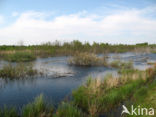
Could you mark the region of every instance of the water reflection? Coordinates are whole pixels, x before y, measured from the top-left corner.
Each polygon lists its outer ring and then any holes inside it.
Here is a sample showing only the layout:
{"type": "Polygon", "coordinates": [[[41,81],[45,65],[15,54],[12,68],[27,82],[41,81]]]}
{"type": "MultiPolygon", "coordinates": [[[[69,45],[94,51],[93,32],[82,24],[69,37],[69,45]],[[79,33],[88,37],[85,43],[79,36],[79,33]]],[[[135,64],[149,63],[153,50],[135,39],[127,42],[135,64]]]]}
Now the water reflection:
{"type": "MultiPolygon", "coordinates": [[[[37,96],[42,92],[45,96],[47,101],[56,105],[66,97],[66,96],[71,94],[71,91],[79,86],[84,82],[85,82],[88,77],[89,76],[98,77],[102,78],[109,73],[111,73],[115,76],[117,76],[117,69],[105,67],[82,67],[68,66],[67,61],[68,57],[50,57],[48,58],[39,58],[34,62],[33,63],[35,68],[45,73],[43,74],[45,75],[34,77],[36,78],[30,78],[14,80],[2,79],[0,77],[0,106],[2,106],[5,104],[9,106],[14,105],[12,106],[20,107],[25,104],[26,104],[34,99],[33,98],[37,96]]],[[[148,65],[148,62],[155,62],[156,60],[156,54],[143,54],[127,53],[124,53],[120,54],[108,54],[109,60],[109,61],[113,61],[114,60],[119,59],[122,61],[127,61],[132,60],[134,63],[134,67],[138,69],[142,69],[143,70],[151,66],[152,65],[148,65]]],[[[0,61],[0,67],[1,69],[4,64],[8,63],[4,61],[0,61]]],[[[11,64],[15,64],[17,63],[13,63],[11,64]]]]}

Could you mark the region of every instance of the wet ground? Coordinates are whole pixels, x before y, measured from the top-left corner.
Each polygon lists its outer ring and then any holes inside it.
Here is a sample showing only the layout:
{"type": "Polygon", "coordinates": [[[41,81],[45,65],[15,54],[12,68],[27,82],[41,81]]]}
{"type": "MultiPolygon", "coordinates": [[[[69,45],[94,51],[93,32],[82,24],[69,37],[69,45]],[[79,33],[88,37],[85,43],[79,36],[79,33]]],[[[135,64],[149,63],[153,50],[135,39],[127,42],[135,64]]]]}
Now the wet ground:
{"type": "MultiPolygon", "coordinates": [[[[0,106],[6,105],[9,106],[13,106],[20,107],[28,103],[34,99],[34,98],[42,93],[45,97],[47,102],[57,105],[59,103],[64,99],[71,94],[72,90],[73,90],[84,83],[89,76],[94,76],[102,78],[107,74],[109,73],[113,73],[113,75],[117,75],[117,69],[113,68],[103,67],[81,67],[69,66],[67,63],[68,57],[50,57],[48,58],[39,58],[34,62],[33,63],[35,68],[39,70],[44,71],[45,75],[36,77],[37,78],[31,78],[16,80],[4,80],[0,78],[0,106]]],[[[138,69],[143,70],[151,66],[147,64],[151,62],[156,62],[156,54],[151,54],[127,53],[124,53],[120,54],[109,54],[109,61],[111,61],[119,59],[122,61],[133,61],[134,63],[134,67],[138,69]]],[[[1,68],[4,64],[8,63],[4,61],[0,61],[0,66],[1,68]]],[[[12,63],[15,64],[17,63],[12,63]]]]}

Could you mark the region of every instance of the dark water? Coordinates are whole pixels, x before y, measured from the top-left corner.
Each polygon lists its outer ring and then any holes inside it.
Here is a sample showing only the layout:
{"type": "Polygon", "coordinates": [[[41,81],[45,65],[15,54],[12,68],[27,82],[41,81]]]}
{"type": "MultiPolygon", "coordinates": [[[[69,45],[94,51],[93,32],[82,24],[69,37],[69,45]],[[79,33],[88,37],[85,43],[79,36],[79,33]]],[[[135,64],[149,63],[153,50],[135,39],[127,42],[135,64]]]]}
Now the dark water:
{"type": "MultiPolygon", "coordinates": [[[[37,69],[43,71],[47,75],[45,76],[40,76],[36,78],[30,78],[19,80],[10,80],[4,81],[4,80],[0,78],[0,106],[6,105],[9,106],[13,106],[20,107],[26,104],[34,99],[34,98],[42,93],[45,97],[47,102],[51,103],[55,105],[56,105],[62,101],[65,97],[70,95],[73,89],[75,89],[79,86],[83,84],[89,76],[94,76],[102,78],[107,74],[110,73],[114,73],[112,74],[117,75],[117,70],[113,68],[101,67],[79,67],[69,66],[67,63],[67,57],[53,57],[49,58],[46,58],[38,59],[33,63],[37,69]]],[[[134,67],[140,69],[145,69],[151,66],[147,65],[148,62],[155,62],[156,60],[156,54],[140,54],[128,53],[124,53],[122,54],[109,54],[109,61],[111,61],[118,58],[119,56],[122,61],[127,61],[132,60],[134,63],[134,67]]],[[[2,67],[6,62],[2,61],[0,63],[0,67],[2,67]]]]}

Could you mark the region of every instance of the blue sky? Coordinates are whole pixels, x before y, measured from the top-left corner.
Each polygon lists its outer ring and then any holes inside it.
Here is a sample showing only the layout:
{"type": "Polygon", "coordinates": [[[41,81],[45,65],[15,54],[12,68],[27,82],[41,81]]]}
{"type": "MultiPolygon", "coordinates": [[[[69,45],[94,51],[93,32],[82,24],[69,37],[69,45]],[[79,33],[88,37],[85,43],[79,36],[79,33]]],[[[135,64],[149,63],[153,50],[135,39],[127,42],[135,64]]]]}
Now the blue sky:
{"type": "Polygon", "coordinates": [[[95,41],[99,42],[118,43],[134,44],[143,42],[156,43],[156,0],[0,0],[0,44],[17,44],[22,41],[26,44],[38,44],[43,43],[49,41],[53,41],[57,40],[62,41],[72,41],[73,39],[77,39],[84,42],[87,41],[91,42],[95,41]]]}

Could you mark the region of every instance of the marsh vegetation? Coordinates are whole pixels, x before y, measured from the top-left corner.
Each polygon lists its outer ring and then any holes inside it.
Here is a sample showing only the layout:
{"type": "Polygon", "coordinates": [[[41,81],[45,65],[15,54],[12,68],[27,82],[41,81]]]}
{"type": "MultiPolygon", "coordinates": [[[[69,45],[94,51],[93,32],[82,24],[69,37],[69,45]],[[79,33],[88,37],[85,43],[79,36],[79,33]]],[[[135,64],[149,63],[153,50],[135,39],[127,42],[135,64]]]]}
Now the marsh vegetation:
{"type": "MultiPolygon", "coordinates": [[[[85,85],[79,87],[77,90],[73,91],[73,102],[77,105],[83,110],[91,116],[97,116],[102,113],[109,112],[111,108],[112,109],[116,107],[121,103],[126,100],[131,98],[135,92],[138,92],[139,88],[144,87],[144,85],[150,86],[152,81],[154,80],[156,73],[156,68],[152,69],[148,69],[147,71],[129,70],[123,70],[121,71],[121,75],[119,78],[111,77],[110,76],[104,79],[105,80],[95,79],[93,80],[89,79],[86,83],[85,85]]],[[[141,95],[142,94],[138,95],[141,96],[141,95]]]]}
{"type": "Polygon", "coordinates": [[[69,57],[68,63],[69,65],[82,66],[107,66],[107,60],[105,56],[101,57],[99,57],[95,54],[89,53],[78,53],[77,51],[77,53],[70,58],[69,57]]]}
{"type": "Polygon", "coordinates": [[[32,54],[34,53],[23,51],[25,52],[20,52],[16,51],[18,52],[14,52],[7,55],[5,55],[4,60],[6,60],[10,62],[27,62],[35,60],[37,58],[32,54]]]}
{"type": "Polygon", "coordinates": [[[5,65],[0,69],[0,77],[3,78],[8,78],[12,79],[17,78],[21,78],[30,77],[38,74],[39,72],[35,69],[33,68],[33,64],[27,63],[29,64],[20,63],[16,63],[18,64],[14,65],[10,63],[5,65]]]}
{"type": "Polygon", "coordinates": [[[83,43],[77,40],[75,40],[71,42],[66,42],[62,43],[58,41],[56,41],[52,43],[49,42],[44,44],[39,45],[25,46],[4,46],[6,45],[0,46],[0,53],[1,59],[3,59],[9,61],[21,62],[24,61],[31,61],[35,60],[36,57],[42,57],[61,56],[67,56],[75,55],[76,52],[81,53],[91,53],[95,54],[116,53],[133,52],[140,53],[138,52],[145,53],[154,53],[156,50],[156,45],[153,44],[149,45],[148,43],[144,43],[133,45],[122,45],[124,44],[113,45],[106,43],[99,43],[93,42],[95,43],[91,44],[87,42],[83,43]]]}
{"type": "Polygon", "coordinates": [[[88,53],[78,53],[77,51],[77,53],[68,59],[68,63],[69,65],[80,66],[101,66],[110,67],[122,69],[132,69],[133,67],[133,62],[131,61],[124,62],[119,59],[111,61],[112,62],[108,62],[109,57],[105,54],[104,54],[101,56],[97,56],[96,54],[88,53]]]}
{"type": "MultiPolygon", "coordinates": [[[[133,69],[124,69],[120,70],[120,75],[118,78],[110,75],[105,77],[104,79],[93,78],[89,78],[84,85],[81,86],[77,89],[72,92],[72,96],[73,96],[72,100],[60,103],[60,105],[56,108],[52,108],[54,107],[47,105],[45,101],[44,103],[43,95],[38,96],[40,97],[35,98],[35,101],[31,103],[24,106],[23,107],[21,113],[23,114],[19,115],[18,115],[16,110],[15,108],[9,109],[8,110],[5,106],[5,109],[0,111],[0,117],[36,117],[68,117],[96,117],[103,113],[107,113],[108,112],[112,109],[117,107],[118,106],[123,102],[127,100],[139,100],[139,102],[138,103],[142,101],[148,100],[148,96],[150,93],[150,96],[155,96],[155,93],[152,93],[156,87],[155,77],[156,75],[156,66],[152,67],[154,68],[150,68],[144,71],[137,70],[133,69]],[[151,90],[148,89],[153,89],[151,90]]],[[[155,108],[156,105],[152,103],[152,104],[155,108]]],[[[147,104],[148,102],[144,103],[147,104]]]]}
{"type": "MultiPolygon", "coordinates": [[[[41,95],[35,98],[34,101],[22,107],[21,112],[20,111],[21,115],[20,116],[23,117],[52,117],[53,111],[53,107],[49,105],[45,102],[42,93],[41,95]]],[[[0,117],[19,117],[19,115],[17,112],[16,108],[13,107],[11,108],[4,107],[3,111],[0,111],[0,117]]]]}
{"type": "Polygon", "coordinates": [[[113,61],[109,64],[111,67],[125,69],[133,69],[133,62],[132,61],[124,62],[123,62],[119,60],[115,60],[113,61]]]}
{"type": "MultiPolygon", "coordinates": [[[[7,107],[9,104],[5,107],[0,109],[0,117],[97,117],[106,113],[109,113],[111,109],[118,108],[121,104],[127,101],[131,101],[137,104],[144,102],[146,102],[145,105],[151,104],[154,108],[156,103],[148,103],[153,100],[147,97],[150,95],[154,100],[156,94],[154,93],[156,85],[155,81],[156,71],[156,67],[153,60],[152,63],[147,59],[152,58],[155,60],[155,55],[151,54],[140,54],[138,55],[130,53],[123,53],[124,59],[119,57],[114,54],[114,58],[112,60],[111,57],[110,52],[142,52],[148,50],[149,53],[155,51],[155,45],[142,44],[132,45],[112,45],[100,43],[93,43],[92,45],[88,43],[82,43],[78,41],[72,41],[74,42],[61,44],[58,42],[53,44],[49,43],[41,45],[29,46],[0,46],[0,53],[1,59],[5,60],[6,64],[0,66],[0,80],[7,79],[18,79],[17,82],[12,81],[10,86],[8,82],[7,88],[6,88],[2,86],[2,91],[1,99],[7,102],[11,97],[13,101],[20,94],[24,100],[27,100],[23,98],[26,94],[30,99],[39,92],[43,92],[45,96],[47,96],[51,95],[58,99],[60,94],[62,96],[57,105],[53,106],[51,104],[47,104],[46,100],[43,95],[41,95],[35,98],[34,101],[27,104],[23,101],[24,102],[18,102],[19,100],[17,98],[17,103],[21,103],[20,109],[13,107],[14,108],[7,107]],[[48,69],[50,74],[52,72],[54,73],[49,76],[40,76],[34,84],[29,82],[24,83],[18,82],[19,79],[35,76],[41,74],[39,70],[41,65],[42,67],[48,69]],[[147,64],[154,67],[149,68],[145,70],[140,70],[135,68],[135,65],[142,65],[142,63],[147,64]],[[110,74],[98,77],[99,73],[103,74],[102,73],[109,70],[112,72],[114,69],[117,73],[117,75],[110,74]],[[17,90],[17,93],[15,92],[15,98],[12,98],[12,92],[17,90]],[[67,99],[63,100],[67,94],[71,94],[67,99]],[[62,77],[54,77],[53,74],[58,74],[58,76],[64,76],[62,77]],[[65,55],[68,57],[53,57],[56,56],[63,56],[65,55]],[[83,80],[87,77],[87,80],[84,84],[83,80]],[[71,76],[65,74],[75,73],[71,76]],[[3,98],[7,95],[8,100],[3,98]],[[33,63],[34,62],[36,66],[34,68],[33,63]],[[89,75],[95,72],[95,75],[89,75]],[[34,95],[31,94],[33,91],[34,95]],[[19,88],[17,88],[17,83],[19,88]]],[[[53,97],[49,97],[49,101],[53,100],[53,97]]]]}

